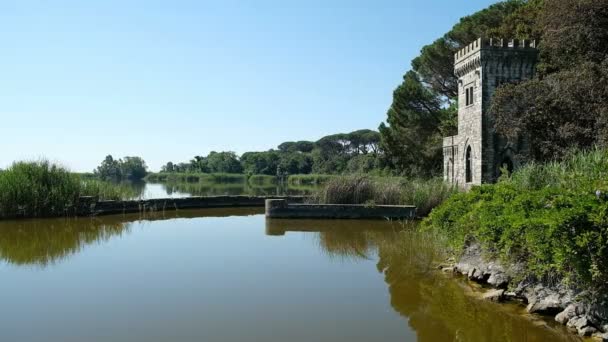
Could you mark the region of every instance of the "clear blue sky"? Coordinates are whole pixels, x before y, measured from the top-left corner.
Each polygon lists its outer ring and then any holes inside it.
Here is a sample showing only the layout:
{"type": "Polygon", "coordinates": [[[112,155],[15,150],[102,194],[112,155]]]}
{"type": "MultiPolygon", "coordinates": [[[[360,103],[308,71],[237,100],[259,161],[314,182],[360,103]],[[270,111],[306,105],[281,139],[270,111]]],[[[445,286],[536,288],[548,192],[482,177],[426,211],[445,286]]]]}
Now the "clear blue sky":
{"type": "Polygon", "coordinates": [[[491,0],[409,0],[341,1],[321,0],[293,1],[177,1],[139,1],[117,0],[91,1],[0,0],[0,169],[15,160],[45,158],[62,163],[75,171],[91,171],[108,153],[118,157],[133,155],[142,156],[154,171],[167,161],[185,161],[213,150],[231,150],[240,153],[252,150],[267,150],[287,140],[316,140],[324,135],[364,128],[376,129],[385,116],[394,90],[422,46],[439,37],[462,17],[495,2],[491,0]]]}

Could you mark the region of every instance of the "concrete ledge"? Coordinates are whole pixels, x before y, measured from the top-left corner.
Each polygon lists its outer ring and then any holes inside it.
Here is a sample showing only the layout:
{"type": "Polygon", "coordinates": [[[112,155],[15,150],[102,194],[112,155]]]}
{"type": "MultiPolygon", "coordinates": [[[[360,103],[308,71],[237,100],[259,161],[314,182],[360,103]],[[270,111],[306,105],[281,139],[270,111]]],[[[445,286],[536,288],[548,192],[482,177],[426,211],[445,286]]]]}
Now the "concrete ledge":
{"type": "Polygon", "coordinates": [[[265,214],[267,218],[289,218],[293,219],[300,218],[339,219],[411,219],[416,217],[416,206],[398,205],[379,205],[375,206],[346,204],[299,204],[289,203],[284,199],[266,199],[265,214]]]}
{"type": "MultiPolygon", "coordinates": [[[[81,197],[76,205],[66,208],[62,211],[50,212],[42,215],[34,216],[39,218],[46,217],[79,216],[92,216],[135,213],[158,212],[185,209],[224,208],[257,207],[261,208],[265,206],[265,201],[272,197],[266,196],[206,196],[204,197],[171,198],[140,200],[110,201],[98,201],[93,197],[81,197]]],[[[303,203],[304,196],[274,196],[271,198],[278,198],[290,203],[303,203]]],[[[25,218],[33,218],[23,213],[13,213],[9,214],[3,213],[0,217],[2,219],[25,218]]]]}

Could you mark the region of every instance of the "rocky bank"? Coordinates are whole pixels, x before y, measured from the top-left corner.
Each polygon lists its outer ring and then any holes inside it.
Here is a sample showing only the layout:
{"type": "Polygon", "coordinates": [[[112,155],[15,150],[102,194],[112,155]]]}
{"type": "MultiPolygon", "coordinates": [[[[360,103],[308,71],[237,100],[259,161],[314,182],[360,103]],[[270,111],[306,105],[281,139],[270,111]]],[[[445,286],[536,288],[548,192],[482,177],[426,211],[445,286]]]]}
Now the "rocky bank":
{"type": "Polygon", "coordinates": [[[530,281],[513,282],[513,275],[518,274],[521,269],[521,265],[513,265],[506,267],[495,261],[484,260],[480,246],[472,243],[465,251],[459,260],[450,259],[451,263],[438,266],[445,272],[462,274],[472,281],[491,286],[496,289],[487,292],[483,295],[483,299],[499,302],[507,300],[517,300],[527,305],[526,310],[530,313],[554,316],[556,321],[567,326],[569,330],[582,336],[592,336],[601,341],[608,341],[608,294],[598,295],[563,285],[551,285],[530,281]]]}

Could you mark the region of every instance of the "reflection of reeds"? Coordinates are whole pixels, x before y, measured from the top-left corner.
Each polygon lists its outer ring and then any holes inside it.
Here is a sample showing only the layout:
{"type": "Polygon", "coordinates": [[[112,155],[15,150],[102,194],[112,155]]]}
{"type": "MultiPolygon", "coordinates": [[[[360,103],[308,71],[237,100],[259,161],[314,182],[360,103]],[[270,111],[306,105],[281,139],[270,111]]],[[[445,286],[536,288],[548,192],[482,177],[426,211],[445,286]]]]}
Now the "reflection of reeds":
{"type": "Polygon", "coordinates": [[[114,236],[119,236],[129,230],[129,224],[114,220],[103,220],[84,218],[75,218],[73,219],[56,219],[9,221],[0,222],[0,258],[10,263],[19,265],[30,264],[44,266],[54,263],[80,251],[83,246],[101,241],[105,241],[114,236]]]}

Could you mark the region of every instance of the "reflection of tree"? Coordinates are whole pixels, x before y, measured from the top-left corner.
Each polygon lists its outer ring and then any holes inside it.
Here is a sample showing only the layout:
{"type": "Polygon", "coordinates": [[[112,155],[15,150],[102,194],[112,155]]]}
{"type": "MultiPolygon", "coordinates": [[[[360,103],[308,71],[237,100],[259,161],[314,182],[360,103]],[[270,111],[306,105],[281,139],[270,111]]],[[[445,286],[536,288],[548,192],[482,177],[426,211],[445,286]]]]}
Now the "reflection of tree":
{"type": "Polygon", "coordinates": [[[206,209],[184,210],[165,212],[153,212],[108,216],[96,218],[67,218],[24,220],[12,220],[0,221],[0,259],[15,265],[38,265],[43,267],[66,258],[81,251],[87,245],[102,242],[129,231],[132,222],[143,221],[163,220],[177,218],[214,217],[242,216],[247,215],[258,215],[263,213],[263,208],[228,208],[224,209],[206,209]]]}
{"type": "Polygon", "coordinates": [[[232,195],[270,196],[295,195],[303,195],[311,193],[315,187],[294,187],[283,184],[275,184],[253,185],[248,183],[238,182],[231,183],[229,182],[218,183],[210,182],[164,182],[163,185],[168,195],[178,192],[194,196],[209,196],[232,195]]]}
{"type": "Polygon", "coordinates": [[[6,221],[0,223],[0,258],[10,263],[19,265],[28,264],[36,264],[44,266],[67,257],[72,254],[79,252],[85,245],[107,240],[112,237],[120,235],[129,228],[129,224],[110,219],[101,220],[85,218],[77,219],[50,219],[40,220],[6,221]]]}
{"type": "Polygon", "coordinates": [[[548,329],[536,326],[516,312],[515,307],[484,302],[466,293],[464,281],[451,279],[431,270],[433,260],[437,260],[435,237],[411,231],[398,233],[394,241],[382,241],[378,244],[379,250],[378,268],[385,276],[391,298],[391,304],[395,310],[408,319],[409,326],[416,331],[419,341],[556,341],[576,340],[571,336],[548,329]]]}

